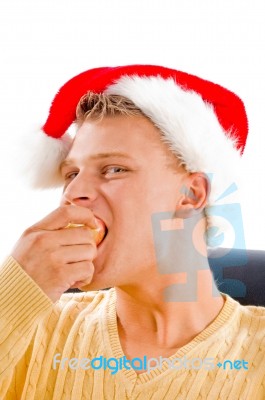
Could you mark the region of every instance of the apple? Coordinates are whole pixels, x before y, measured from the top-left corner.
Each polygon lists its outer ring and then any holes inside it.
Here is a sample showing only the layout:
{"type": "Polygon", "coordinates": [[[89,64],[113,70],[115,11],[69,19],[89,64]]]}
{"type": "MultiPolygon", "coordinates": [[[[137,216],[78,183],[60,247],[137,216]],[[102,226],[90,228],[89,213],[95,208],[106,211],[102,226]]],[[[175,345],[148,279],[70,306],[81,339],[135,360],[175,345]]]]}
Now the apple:
{"type": "MultiPolygon", "coordinates": [[[[97,246],[101,243],[105,235],[106,228],[104,222],[101,220],[95,217],[98,227],[93,229],[91,227],[90,230],[92,233],[97,246]]],[[[78,227],[85,226],[84,224],[80,224],[70,223],[64,228],[74,228],[78,227]]]]}

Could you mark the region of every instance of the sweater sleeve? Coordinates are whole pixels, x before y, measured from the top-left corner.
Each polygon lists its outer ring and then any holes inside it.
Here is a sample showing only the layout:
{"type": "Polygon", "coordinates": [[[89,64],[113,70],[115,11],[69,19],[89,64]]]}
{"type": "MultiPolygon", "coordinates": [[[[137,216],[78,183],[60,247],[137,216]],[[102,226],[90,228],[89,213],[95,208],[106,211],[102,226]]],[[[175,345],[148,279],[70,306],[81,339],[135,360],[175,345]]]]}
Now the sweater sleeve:
{"type": "Polygon", "coordinates": [[[26,353],[39,321],[45,316],[47,312],[53,308],[53,303],[12,257],[9,257],[0,268],[0,398],[3,398],[12,380],[12,376],[18,363],[23,364],[23,358],[26,353]]]}

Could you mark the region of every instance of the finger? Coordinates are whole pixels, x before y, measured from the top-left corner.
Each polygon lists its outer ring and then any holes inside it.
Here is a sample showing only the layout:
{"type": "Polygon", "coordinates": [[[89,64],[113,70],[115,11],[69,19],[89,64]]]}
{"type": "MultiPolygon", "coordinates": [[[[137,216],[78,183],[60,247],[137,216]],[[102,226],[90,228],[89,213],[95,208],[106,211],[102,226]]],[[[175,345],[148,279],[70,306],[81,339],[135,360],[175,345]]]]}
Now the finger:
{"type": "Polygon", "coordinates": [[[87,270],[88,276],[82,279],[83,280],[76,281],[72,287],[75,288],[81,289],[90,284],[93,278],[94,273],[95,269],[95,268],[92,262],[90,266],[89,265],[89,270],[87,270]]]}
{"type": "Polygon", "coordinates": [[[90,262],[96,257],[97,253],[97,249],[95,243],[90,243],[92,244],[86,245],[61,246],[52,256],[52,261],[56,263],[57,265],[68,264],[76,263],[84,261],[88,261],[90,262]]]}
{"type": "Polygon", "coordinates": [[[49,233],[50,238],[49,240],[54,243],[56,243],[60,246],[78,245],[89,244],[95,243],[95,237],[94,230],[85,226],[83,226],[73,229],[62,229],[53,231],[49,233]]]}
{"type": "Polygon", "coordinates": [[[28,231],[45,230],[55,230],[65,228],[69,223],[82,224],[92,228],[97,228],[97,224],[94,216],[91,210],[87,208],[74,205],[69,205],[67,206],[63,206],[58,208],[48,215],[46,217],[29,228],[28,231]]]}
{"type": "Polygon", "coordinates": [[[85,283],[90,283],[93,277],[94,271],[94,266],[92,262],[90,261],[84,261],[76,263],[73,264],[69,264],[65,266],[65,274],[66,272],[68,276],[68,280],[70,283],[70,287],[73,288],[78,288],[83,286],[85,281],[85,283]]]}
{"type": "Polygon", "coordinates": [[[76,229],[82,227],[86,228],[89,232],[96,244],[99,245],[105,236],[106,232],[106,227],[102,220],[100,220],[96,218],[97,224],[98,225],[97,228],[90,228],[86,226],[78,224],[73,224],[71,223],[67,225],[64,229],[69,228],[73,229],[72,228],[76,229]]]}

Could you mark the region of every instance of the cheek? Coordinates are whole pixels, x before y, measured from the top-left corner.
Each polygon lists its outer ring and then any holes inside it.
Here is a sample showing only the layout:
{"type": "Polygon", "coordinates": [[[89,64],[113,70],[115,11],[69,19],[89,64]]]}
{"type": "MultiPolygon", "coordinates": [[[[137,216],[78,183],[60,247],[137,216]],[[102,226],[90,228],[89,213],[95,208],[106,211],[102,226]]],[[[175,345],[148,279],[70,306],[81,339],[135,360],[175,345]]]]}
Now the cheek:
{"type": "Polygon", "coordinates": [[[67,202],[65,197],[62,193],[59,203],[60,208],[61,206],[66,205],[67,202]]]}
{"type": "Polygon", "coordinates": [[[117,235],[119,243],[122,243],[129,248],[133,248],[133,249],[146,247],[148,242],[148,245],[153,244],[153,236],[152,217],[152,213],[144,209],[136,209],[135,205],[131,204],[127,209],[120,210],[119,218],[117,218],[117,224],[115,224],[115,231],[117,235]]]}
{"type": "Polygon", "coordinates": [[[99,195],[105,198],[112,205],[117,203],[117,201],[124,201],[126,198],[126,193],[129,189],[123,184],[122,180],[117,180],[115,181],[111,181],[102,183],[99,187],[99,195]]]}
{"type": "Polygon", "coordinates": [[[180,197],[182,196],[180,185],[177,185],[176,182],[168,180],[168,182],[165,178],[164,182],[160,182],[160,184],[156,183],[149,191],[146,195],[146,201],[152,213],[163,212],[169,212],[174,211],[178,203],[180,197]]]}

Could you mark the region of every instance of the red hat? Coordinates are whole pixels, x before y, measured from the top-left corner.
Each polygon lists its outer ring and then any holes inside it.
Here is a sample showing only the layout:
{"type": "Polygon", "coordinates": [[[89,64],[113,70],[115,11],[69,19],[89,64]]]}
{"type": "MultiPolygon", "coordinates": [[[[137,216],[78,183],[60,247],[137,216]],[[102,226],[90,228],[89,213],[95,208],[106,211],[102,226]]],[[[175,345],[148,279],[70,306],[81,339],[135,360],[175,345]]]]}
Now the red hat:
{"type": "Polygon", "coordinates": [[[105,67],[88,70],[76,76],[63,85],[53,100],[47,120],[40,131],[35,133],[31,140],[35,148],[31,153],[29,170],[34,174],[31,179],[33,186],[38,188],[53,187],[62,184],[58,169],[60,164],[66,156],[71,146],[72,139],[66,132],[69,127],[75,120],[76,107],[81,97],[89,91],[100,93],[117,94],[127,97],[151,119],[161,132],[161,139],[165,141],[169,147],[182,161],[187,170],[191,172],[199,171],[214,175],[210,199],[210,203],[214,202],[217,196],[221,194],[228,185],[240,154],[244,151],[248,129],[247,117],[243,103],[235,94],[219,85],[189,74],[160,66],[142,65],[132,65],[117,67],[105,67]]]}

